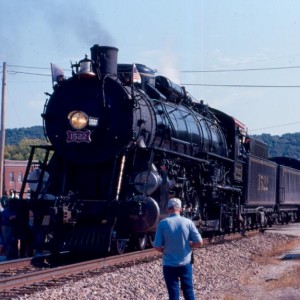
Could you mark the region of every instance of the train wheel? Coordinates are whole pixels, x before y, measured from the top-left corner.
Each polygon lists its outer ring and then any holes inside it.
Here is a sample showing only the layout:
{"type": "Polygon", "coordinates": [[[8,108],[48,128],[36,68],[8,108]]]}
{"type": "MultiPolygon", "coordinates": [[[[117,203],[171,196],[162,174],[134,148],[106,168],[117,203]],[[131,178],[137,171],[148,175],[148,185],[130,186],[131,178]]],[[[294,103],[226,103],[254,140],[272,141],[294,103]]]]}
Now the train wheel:
{"type": "Polygon", "coordinates": [[[139,237],[138,238],[138,249],[140,250],[144,250],[146,248],[147,244],[147,235],[145,234],[139,237]]]}
{"type": "Polygon", "coordinates": [[[135,251],[144,250],[146,248],[147,244],[147,235],[145,234],[141,234],[137,235],[134,235],[131,239],[128,246],[129,246],[130,251],[135,251]]]}
{"type": "Polygon", "coordinates": [[[154,247],[154,241],[155,233],[150,233],[149,232],[148,237],[149,246],[152,248],[154,247]]]}
{"type": "Polygon", "coordinates": [[[127,240],[125,239],[116,239],[114,242],[115,246],[114,244],[114,249],[116,253],[120,255],[124,253],[127,246],[127,240]]]}

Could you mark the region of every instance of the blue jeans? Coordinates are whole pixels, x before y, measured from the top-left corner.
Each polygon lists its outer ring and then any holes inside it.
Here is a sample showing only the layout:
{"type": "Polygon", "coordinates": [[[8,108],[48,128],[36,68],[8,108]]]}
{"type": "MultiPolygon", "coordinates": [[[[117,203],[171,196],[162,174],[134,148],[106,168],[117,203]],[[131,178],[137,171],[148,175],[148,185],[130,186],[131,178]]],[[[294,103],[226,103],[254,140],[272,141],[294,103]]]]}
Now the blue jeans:
{"type": "Polygon", "coordinates": [[[187,265],[178,267],[163,266],[163,273],[165,281],[169,296],[169,300],[180,300],[179,280],[180,281],[181,287],[185,300],[195,300],[193,288],[192,265],[188,263],[187,265]]]}

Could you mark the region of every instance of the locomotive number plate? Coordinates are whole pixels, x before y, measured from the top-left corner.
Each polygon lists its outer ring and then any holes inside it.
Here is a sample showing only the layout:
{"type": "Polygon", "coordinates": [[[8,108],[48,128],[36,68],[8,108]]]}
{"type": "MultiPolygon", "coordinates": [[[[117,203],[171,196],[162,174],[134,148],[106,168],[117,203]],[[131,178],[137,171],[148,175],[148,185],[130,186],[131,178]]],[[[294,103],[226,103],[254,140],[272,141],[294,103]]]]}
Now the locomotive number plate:
{"type": "Polygon", "coordinates": [[[67,131],[67,138],[66,142],[69,143],[75,142],[76,143],[83,143],[81,142],[89,143],[91,142],[91,138],[90,137],[91,133],[89,130],[85,131],[81,131],[77,130],[79,131],[67,131]]]}

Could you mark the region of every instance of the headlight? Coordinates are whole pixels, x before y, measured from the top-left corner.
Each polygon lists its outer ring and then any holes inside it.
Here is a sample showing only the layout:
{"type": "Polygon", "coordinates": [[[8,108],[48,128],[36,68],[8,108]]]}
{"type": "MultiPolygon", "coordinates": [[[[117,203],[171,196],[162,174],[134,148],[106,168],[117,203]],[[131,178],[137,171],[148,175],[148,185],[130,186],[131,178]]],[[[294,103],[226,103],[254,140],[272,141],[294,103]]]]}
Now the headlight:
{"type": "Polygon", "coordinates": [[[88,117],[84,112],[78,111],[71,111],[73,112],[69,113],[68,118],[70,121],[71,126],[75,129],[82,129],[86,127],[88,123],[88,117]]]}

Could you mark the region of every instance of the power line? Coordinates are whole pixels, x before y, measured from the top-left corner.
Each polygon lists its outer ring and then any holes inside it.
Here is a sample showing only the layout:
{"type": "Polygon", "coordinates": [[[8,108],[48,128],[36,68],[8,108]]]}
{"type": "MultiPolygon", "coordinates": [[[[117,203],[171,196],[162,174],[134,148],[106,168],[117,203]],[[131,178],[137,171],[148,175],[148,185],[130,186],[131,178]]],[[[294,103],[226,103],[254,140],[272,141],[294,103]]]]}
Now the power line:
{"type": "Polygon", "coordinates": [[[260,71],[273,70],[292,69],[299,69],[300,67],[300,66],[291,66],[287,67],[278,67],[260,68],[254,68],[236,69],[226,69],[208,70],[184,70],[180,72],[185,73],[211,73],[216,72],[214,73],[221,72],[236,72],[255,71],[260,71]]]}
{"type": "Polygon", "coordinates": [[[34,75],[43,76],[48,76],[48,77],[52,75],[49,74],[35,73],[28,72],[14,71],[8,71],[8,73],[13,75],[18,74],[34,75]]]}
{"type": "Polygon", "coordinates": [[[41,67],[27,66],[13,65],[6,65],[9,67],[23,68],[34,69],[49,70],[50,68],[51,67],[45,68],[47,67],[41,67]]]}
{"type": "Polygon", "coordinates": [[[196,83],[182,83],[179,85],[190,86],[202,86],[221,87],[237,87],[254,88],[300,88],[300,85],[247,85],[229,84],[214,84],[196,83]]]}
{"type": "Polygon", "coordinates": [[[262,130],[275,128],[287,126],[298,124],[300,124],[300,122],[294,122],[290,123],[287,123],[273,126],[265,127],[263,128],[253,129],[249,130],[251,129],[248,130],[252,132],[254,131],[257,131],[262,130]]]}
{"type": "MultiPolygon", "coordinates": [[[[49,70],[52,68],[50,67],[39,67],[29,66],[13,65],[6,65],[9,67],[22,68],[42,70],[49,70]]],[[[63,69],[62,67],[62,70],[66,71],[70,71],[70,69],[63,69]]]]}

